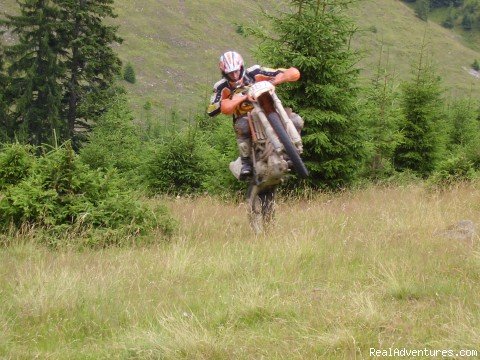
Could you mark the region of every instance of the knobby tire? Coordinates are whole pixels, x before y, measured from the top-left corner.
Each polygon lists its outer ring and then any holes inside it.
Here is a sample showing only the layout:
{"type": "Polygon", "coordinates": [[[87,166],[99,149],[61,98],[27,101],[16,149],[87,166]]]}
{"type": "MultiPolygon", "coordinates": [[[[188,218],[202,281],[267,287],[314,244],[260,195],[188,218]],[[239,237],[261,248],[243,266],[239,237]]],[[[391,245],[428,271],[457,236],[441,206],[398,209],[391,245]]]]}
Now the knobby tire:
{"type": "Polygon", "coordinates": [[[268,230],[274,219],[275,207],[275,187],[260,190],[258,186],[253,183],[251,183],[248,190],[247,195],[249,207],[249,221],[252,228],[257,235],[268,230]]]}

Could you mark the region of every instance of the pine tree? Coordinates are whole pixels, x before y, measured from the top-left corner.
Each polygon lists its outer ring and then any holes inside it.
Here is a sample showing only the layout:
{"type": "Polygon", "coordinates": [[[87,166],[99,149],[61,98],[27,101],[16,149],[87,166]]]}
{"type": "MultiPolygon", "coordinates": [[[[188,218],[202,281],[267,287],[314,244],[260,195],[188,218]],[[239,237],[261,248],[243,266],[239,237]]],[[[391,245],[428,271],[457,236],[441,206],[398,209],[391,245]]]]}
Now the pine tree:
{"type": "Polygon", "coordinates": [[[428,0],[418,0],[415,5],[415,12],[416,14],[421,20],[426,21],[428,20],[428,16],[430,9],[430,1],[428,0]]]}
{"type": "Polygon", "coordinates": [[[127,64],[125,67],[123,75],[124,80],[132,84],[133,84],[136,82],[136,78],[134,69],[132,64],[131,63],[127,63],[127,64]]]}
{"type": "Polygon", "coordinates": [[[114,81],[114,77],[118,74],[121,68],[121,61],[111,47],[112,43],[123,41],[116,35],[117,27],[104,24],[104,19],[116,17],[113,10],[113,0],[51,0],[60,7],[60,18],[62,23],[61,40],[66,56],[65,65],[67,72],[67,77],[62,81],[66,94],[64,100],[64,107],[63,111],[67,124],[67,137],[75,140],[77,130],[90,129],[92,122],[104,112],[103,101],[97,101],[111,96],[111,87],[114,81]]]}
{"type": "Polygon", "coordinates": [[[10,132],[11,125],[9,121],[8,114],[7,90],[8,84],[8,78],[4,71],[4,64],[3,45],[0,41],[0,143],[6,141],[11,137],[10,132]]]}
{"type": "Polygon", "coordinates": [[[444,123],[443,105],[441,96],[442,92],[440,81],[430,61],[425,60],[425,48],[423,44],[418,64],[412,71],[414,78],[404,83],[402,87],[402,110],[404,114],[404,122],[400,125],[403,130],[404,139],[395,152],[395,167],[401,171],[409,169],[422,176],[428,176],[434,169],[443,154],[446,134],[444,134],[446,127],[444,123]]]}
{"type": "Polygon", "coordinates": [[[449,110],[448,119],[452,126],[449,136],[448,150],[453,154],[462,154],[478,168],[480,168],[480,124],[477,119],[477,105],[471,99],[461,99],[453,102],[453,103],[449,110]]]}
{"type": "Polygon", "coordinates": [[[368,155],[366,162],[366,175],[371,178],[376,179],[393,174],[393,155],[402,138],[399,127],[402,117],[401,111],[398,102],[398,93],[395,80],[395,74],[391,71],[389,71],[387,65],[382,64],[383,48],[382,51],[376,73],[373,78],[370,86],[365,89],[366,90],[360,106],[360,113],[363,118],[366,127],[368,155]]]}
{"type": "Polygon", "coordinates": [[[480,71],[480,64],[478,60],[479,59],[475,59],[471,66],[473,70],[474,69],[476,71],[480,71]]]}
{"type": "Polygon", "coordinates": [[[301,71],[301,78],[297,83],[283,84],[278,89],[285,104],[293,107],[306,121],[303,133],[304,151],[303,157],[310,172],[312,185],[319,187],[336,187],[343,186],[355,178],[364,154],[364,149],[359,116],[356,107],[358,90],[357,85],[358,70],[354,67],[358,58],[355,52],[349,47],[351,37],[355,30],[352,23],[340,12],[349,1],[342,0],[292,1],[297,13],[284,14],[281,18],[270,17],[275,38],[256,31],[263,41],[258,55],[270,66],[279,67],[295,66],[301,71]]]}
{"type": "Polygon", "coordinates": [[[59,116],[61,103],[62,90],[58,80],[62,75],[64,70],[58,60],[59,49],[58,28],[59,30],[58,12],[49,0],[25,0],[19,1],[20,9],[20,15],[8,16],[0,24],[11,30],[18,38],[18,43],[5,47],[5,54],[8,61],[8,73],[11,78],[9,88],[13,109],[13,123],[20,124],[9,131],[15,132],[17,137],[34,144],[48,143],[52,138],[54,131],[61,132],[61,124],[59,116]]]}

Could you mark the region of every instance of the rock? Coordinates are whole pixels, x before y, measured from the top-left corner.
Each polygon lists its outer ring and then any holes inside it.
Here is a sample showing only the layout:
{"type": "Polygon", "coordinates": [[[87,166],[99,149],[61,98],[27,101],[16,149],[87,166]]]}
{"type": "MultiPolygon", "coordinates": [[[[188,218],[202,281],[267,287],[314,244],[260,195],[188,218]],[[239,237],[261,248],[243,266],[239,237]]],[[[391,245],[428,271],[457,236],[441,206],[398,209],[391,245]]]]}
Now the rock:
{"type": "Polygon", "coordinates": [[[454,240],[467,241],[473,245],[474,240],[476,236],[476,227],[473,221],[469,220],[461,220],[454,224],[449,226],[445,230],[437,232],[438,235],[446,238],[454,240]]]}

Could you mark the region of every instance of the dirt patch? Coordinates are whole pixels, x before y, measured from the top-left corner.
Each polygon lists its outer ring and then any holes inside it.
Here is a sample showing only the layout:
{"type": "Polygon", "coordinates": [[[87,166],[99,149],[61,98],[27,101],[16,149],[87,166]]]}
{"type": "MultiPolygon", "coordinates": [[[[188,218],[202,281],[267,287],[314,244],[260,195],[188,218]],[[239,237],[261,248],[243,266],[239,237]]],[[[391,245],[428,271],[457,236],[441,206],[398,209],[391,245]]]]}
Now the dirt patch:
{"type": "Polygon", "coordinates": [[[473,69],[472,68],[468,69],[465,67],[462,68],[467,71],[470,75],[478,79],[480,79],[480,72],[473,69]]]}

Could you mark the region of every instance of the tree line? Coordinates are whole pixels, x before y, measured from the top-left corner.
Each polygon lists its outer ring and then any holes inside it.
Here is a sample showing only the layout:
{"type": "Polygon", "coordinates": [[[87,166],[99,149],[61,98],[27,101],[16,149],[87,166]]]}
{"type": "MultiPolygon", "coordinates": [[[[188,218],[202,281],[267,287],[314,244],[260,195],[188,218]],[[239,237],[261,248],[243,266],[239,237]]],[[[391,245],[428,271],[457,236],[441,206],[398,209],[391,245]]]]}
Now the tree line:
{"type": "Polygon", "coordinates": [[[467,31],[478,31],[480,28],[480,0],[404,0],[405,2],[413,4],[417,15],[420,19],[427,21],[431,12],[438,9],[446,9],[445,13],[441,22],[442,25],[447,28],[453,28],[457,26],[467,31]]]}
{"type": "MultiPolygon", "coordinates": [[[[256,55],[262,62],[273,67],[294,66],[301,70],[302,81],[283,85],[278,89],[286,105],[294,108],[306,121],[303,137],[305,145],[304,157],[312,175],[308,183],[315,188],[334,188],[343,187],[362,178],[381,178],[405,171],[410,171],[421,177],[429,177],[449,156],[465,158],[475,171],[480,163],[478,157],[478,106],[473,99],[446,100],[443,95],[442,83],[423,44],[419,44],[418,60],[412,63],[410,80],[397,83],[392,71],[383,67],[381,60],[370,86],[361,87],[358,80],[359,70],[356,65],[360,55],[351,48],[350,44],[357,29],[355,25],[341,10],[349,5],[350,0],[291,0],[292,12],[278,16],[268,15],[273,28],[270,33],[256,27],[247,29],[248,34],[261,40],[256,55]],[[457,127],[469,128],[470,134],[460,136],[457,127]],[[459,114],[461,106],[469,108],[459,114]]],[[[121,40],[116,34],[117,28],[103,24],[103,18],[114,17],[113,0],[79,1],[57,0],[20,1],[20,15],[7,17],[2,23],[18,38],[14,44],[4,46],[0,63],[3,68],[0,78],[4,90],[0,95],[0,109],[3,113],[1,126],[4,141],[18,140],[35,145],[49,142],[55,134],[59,140],[73,139],[74,143],[85,129],[90,130],[111,106],[112,92],[119,93],[114,80],[120,69],[120,61],[110,45],[121,40]]],[[[210,125],[216,121],[203,119],[194,129],[201,133],[206,126],[207,139],[199,135],[190,138],[191,143],[200,138],[221,153],[215,156],[226,156],[224,139],[227,134],[215,134],[220,124],[210,125]]],[[[148,134],[131,133],[133,137],[140,136],[143,140],[164,143],[166,138],[176,138],[149,124],[148,134]]],[[[107,129],[102,136],[107,137],[116,131],[107,129]]],[[[437,7],[447,3],[435,1],[437,7]]],[[[126,114],[124,118],[130,119],[134,115],[126,114]]],[[[194,180],[198,185],[205,182],[194,180]]]]}

